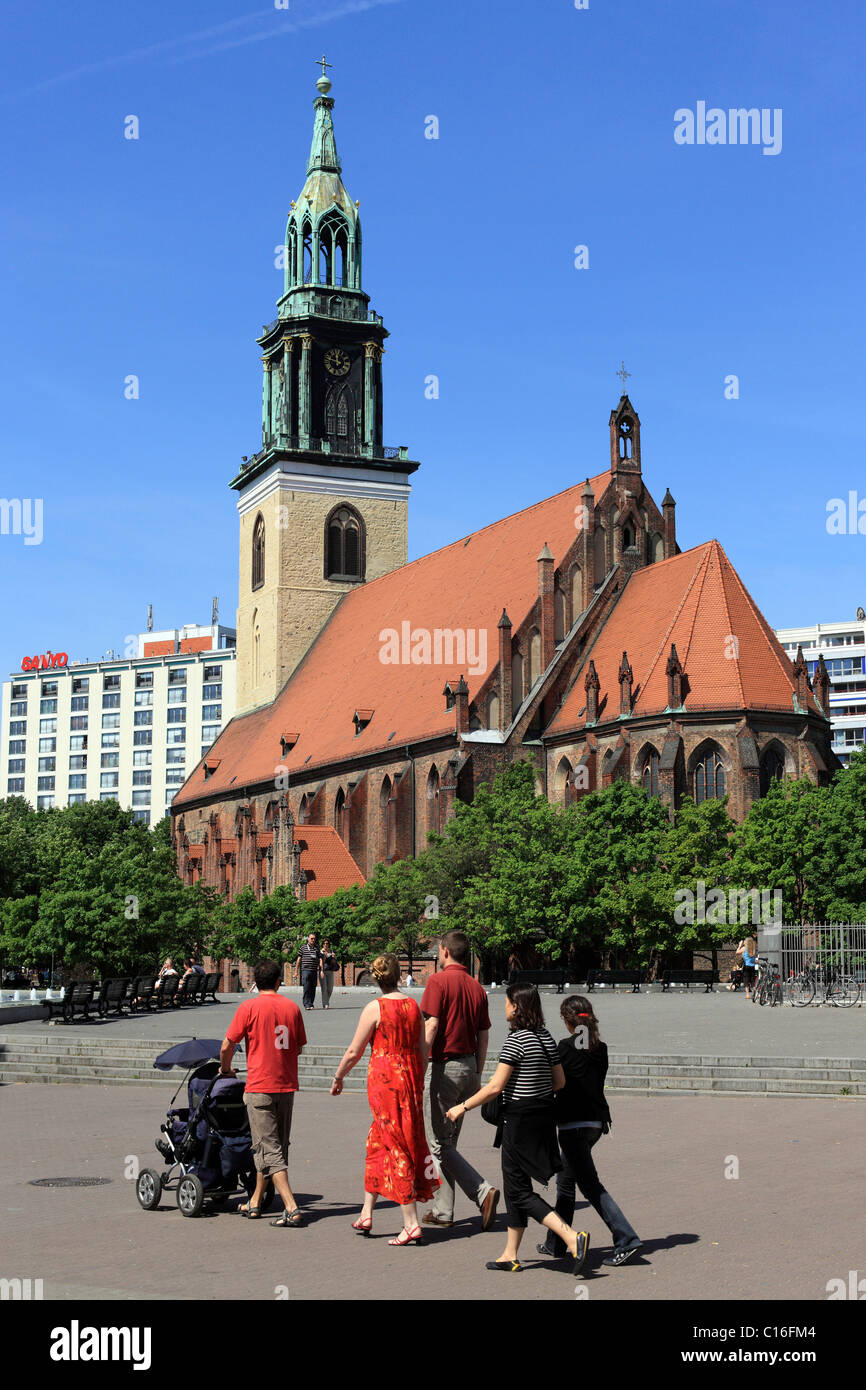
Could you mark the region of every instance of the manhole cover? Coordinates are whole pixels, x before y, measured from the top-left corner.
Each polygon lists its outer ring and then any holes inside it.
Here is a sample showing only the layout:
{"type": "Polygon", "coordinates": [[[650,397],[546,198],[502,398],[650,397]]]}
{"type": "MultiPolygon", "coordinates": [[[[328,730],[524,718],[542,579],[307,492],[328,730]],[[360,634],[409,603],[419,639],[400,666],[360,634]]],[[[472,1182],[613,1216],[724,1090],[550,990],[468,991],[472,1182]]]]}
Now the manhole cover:
{"type": "Polygon", "coordinates": [[[38,1187],[62,1188],[69,1187],[90,1187],[109,1183],[113,1180],[102,1177],[56,1177],[31,1180],[29,1184],[38,1187]]]}

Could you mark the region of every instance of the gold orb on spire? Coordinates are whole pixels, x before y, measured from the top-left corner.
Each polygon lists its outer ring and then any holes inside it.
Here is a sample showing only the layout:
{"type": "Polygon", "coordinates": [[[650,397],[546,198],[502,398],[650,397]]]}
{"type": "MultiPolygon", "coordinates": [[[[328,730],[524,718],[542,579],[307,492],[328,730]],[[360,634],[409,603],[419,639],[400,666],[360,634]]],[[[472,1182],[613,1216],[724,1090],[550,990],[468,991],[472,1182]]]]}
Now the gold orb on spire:
{"type": "Polygon", "coordinates": [[[315,61],[322,66],[322,76],[318,79],[316,84],[319,92],[323,95],[327,95],[330,91],[332,87],[332,82],[327,76],[326,69],[334,65],[327,63],[324,54],[321,58],[315,61]]]}

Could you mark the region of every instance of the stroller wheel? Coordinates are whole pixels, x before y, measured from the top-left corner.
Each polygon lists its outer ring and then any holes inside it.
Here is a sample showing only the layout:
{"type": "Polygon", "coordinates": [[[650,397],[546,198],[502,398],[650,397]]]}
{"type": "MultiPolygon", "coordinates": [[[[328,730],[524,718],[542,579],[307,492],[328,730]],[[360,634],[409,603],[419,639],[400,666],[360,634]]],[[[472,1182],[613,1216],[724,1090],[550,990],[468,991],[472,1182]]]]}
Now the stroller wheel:
{"type": "Polygon", "coordinates": [[[177,1204],[183,1215],[187,1217],[197,1216],[201,1211],[204,1201],[204,1190],[203,1185],[198,1177],[192,1174],[188,1174],[181,1179],[177,1191],[177,1204]]]}
{"type": "Polygon", "coordinates": [[[136,1181],[136,1194],[139,1202],[144,1210],[155,1210],[159,1205],[162,1193],[162,1186],[159,1174],[151,1168],[146,1168],[141,1170],[136,1181]]]}

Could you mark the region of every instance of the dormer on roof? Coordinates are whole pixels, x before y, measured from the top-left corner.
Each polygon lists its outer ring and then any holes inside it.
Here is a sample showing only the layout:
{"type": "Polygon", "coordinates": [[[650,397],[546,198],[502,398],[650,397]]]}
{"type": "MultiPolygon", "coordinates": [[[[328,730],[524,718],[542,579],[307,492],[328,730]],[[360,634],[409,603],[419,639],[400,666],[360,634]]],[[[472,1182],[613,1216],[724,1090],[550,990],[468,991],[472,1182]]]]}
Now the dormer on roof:
{"type": "Polygon", "coordinates": [[[353,721],[355,725],[355,737],[359,736],[361,732],[365,729],[373,717],[374,712],[373,708],[359,709],[354,710],[353,721]]]}

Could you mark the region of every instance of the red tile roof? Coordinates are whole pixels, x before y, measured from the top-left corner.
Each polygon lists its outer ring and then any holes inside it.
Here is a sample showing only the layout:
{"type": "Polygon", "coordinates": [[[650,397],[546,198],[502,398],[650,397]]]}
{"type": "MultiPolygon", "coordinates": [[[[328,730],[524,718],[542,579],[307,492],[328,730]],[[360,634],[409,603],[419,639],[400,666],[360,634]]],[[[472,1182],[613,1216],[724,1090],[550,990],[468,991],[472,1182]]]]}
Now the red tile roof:
{"type": "MultiPolygon", "coordinates": [[[[577,514],[583,482],[347,593],[273,704],[230,721],[210,752],[221,760],[218,770],[205,781],[201,763],[172,802],[174,811],[199,797],[273,780],[275,767],[283,765],[290,773],[455,730],[455,713],[444,708],[443,681],[463,673],[473,699],[498,659],[498,622],[505,605],[516,631],[538,597],[538,553],[546,542],[559,563],[574,543],[577,514]],[[386,664],[381,660],[386,628],[401,634],[405,631],[462,630],[479,643],[486,634],[485,669],[473,671],[444,643],[439,664],[386,664]],[[375,711],[369,724],[356,737],[352,714],[362,709],[375,711]],[[285,729],[300,730],[298,742],[283,756],[279,737],[285,729]]],[[[590,480],[598,502],[610,482],[609,471],[590,480]]]]}
{"type": "Polygon", "coordinates": [[[308,874],[307,900],[315,900],[330,896],[339,888],[365,882],[364,877],[336,830],[329,826],[305,825],[295,825],[295,839],[305,841],[308,847],[300,856],[300,868],[308,874]]]}
{"type": "MultiPolygon", "coordinates": [[[[792,712],[796,684],[790,661],[737,574],[720,544],[713,540],[684,553],[635,572],[586,657],[593,660],[599,679],[599,723],[617,718],[620,708],[619,670],[625,650],[633,672],[633,715],[662,712],[668,705],[667,661],[674,643],[690,687],[684,701],[687,712],[703,709],[775,709],[792,712]]],[[[585,663],[546,732],[563,733],[585,725],[585,663]]],[[[818,712],[811,694],[806,701],[810,710],[818,712]]]]}

